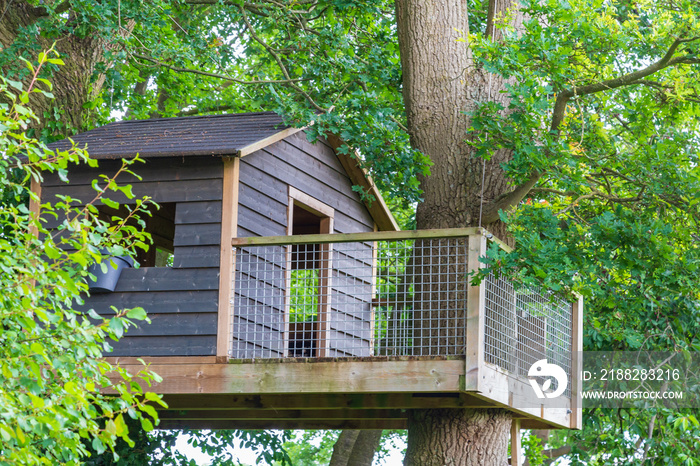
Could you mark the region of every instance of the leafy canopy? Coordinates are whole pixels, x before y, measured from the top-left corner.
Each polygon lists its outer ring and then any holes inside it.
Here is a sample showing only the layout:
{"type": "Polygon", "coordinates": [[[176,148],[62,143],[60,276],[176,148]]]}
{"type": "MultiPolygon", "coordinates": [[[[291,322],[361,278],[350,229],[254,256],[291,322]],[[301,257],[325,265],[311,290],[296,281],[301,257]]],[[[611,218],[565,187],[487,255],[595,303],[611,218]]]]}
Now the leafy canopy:
{"type": "MultiPolygon", "coordinates": [[[[633,350],[700,351],[700,173],[698,144],[700,137],[700,5],[695,1],[606,1],[600,0],[556,1],[523,1],[527,19],[521,32],[507,30],[503,42],[496,44],[475,34],[466,38],[482,66],[491,72],[510,78],[508,106],[484,102],[473,116],[473,146],[480,156],[488,159],[495,148],[512,150],[512,160],[503,167],[517,186],[535,174],[539,180],[522,203],[500,214],[516,241],[516,250],[509,255],[494,248],[487,259],[492,271],[516,274],[522,281],[541,283],[555,291],[580,293],[585,297],[584,350],[633,350]]],[[[642,405],[620,413],[601,410],[587,413],[583,432],[562,434],[552,438],[549,449],[570,445],[572,464],[654,463],[697,464],[700,433],[694,412],[665,409],[647,409],[642,405]]]]}

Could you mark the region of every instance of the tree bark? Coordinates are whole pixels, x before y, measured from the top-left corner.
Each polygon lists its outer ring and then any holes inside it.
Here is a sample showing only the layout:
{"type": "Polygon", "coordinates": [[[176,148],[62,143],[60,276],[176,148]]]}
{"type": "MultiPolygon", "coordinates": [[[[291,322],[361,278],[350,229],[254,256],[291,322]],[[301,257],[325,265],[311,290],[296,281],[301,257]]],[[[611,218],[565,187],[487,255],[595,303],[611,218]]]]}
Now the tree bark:
{"type": "Polygon", "coordinates": [[[507,463],[507,449],[511,419],[510,413],[502,410],[482,409],[437,409],[433,410],[416,410],[409,413],[409,427],[408,446],[404,462],[404,466],[484,466],[495,465],[502,466],[507,463]]]}
{"type": "MultiPolygon", "coordinates": [[[[469,36],[467,0],[395,0],[403,80],[403,93],[411,145],[433,161],[430,175],[419,178],[424,200],[418,205],[416,219],[417,229],[484,226],[501,239],[508,241],[504,225],[498,220],[482,225],[483,212],[496,200],[513,189],[500,166],[512,156],[507,150],[494,150],[489,161],[478,158],[467,143],[470,120],[468,114],[482,102],[495,101],[507,106],[507,93],[501,93],[507,83],[504,79],[489,74],[475,62],[466,42],[457,40],[469,36]]],[[[405,465],[460,465],[501,466],[506,463],[511,414],[504,410],[420,410],[409,413],[409,435],[405,465]]],[[[489,9],[493,18],[502,17],[506,10],[515,5],[513,0],[491,0],[489,9]]],[[[425,318],[427,311],[438,320],[445,314],[455,315],[450,309],[432,309],[416,311],[425,318]]],[[[500,40],[501,32],[496,27],[488,32],[492,40],[500,40]]],[[[513,17],[517,28],[522,22],[522,15],[515,13],[513,17]]],[[[435,338],[418,329],[421,339],[435,338]]]]}
{"type": "Polygon", "coordinates": [[[329,466],[371,466],[382,435],[382,430],[346,430],[342,431],[333,448],[333,454],[330,461],[329,466]]]}
{"type": "MultiPolygon", "coordinates": [[[[104,74],[95,75],[98,64],[104,62],[106,52],[120,46],[117,41],[109,40],[100,34],[94,33],[75,35],[72,31],[78,19],[72,11],[67,11],[58,32],[54,31],[47,37],[40,35],[31,38],[37,45],[33,48],[20,48],[16,51],[31,62],[35,60],[38,53],[49,49],[55,42],[55,49],[60,55],[65,64],[57,69],[50,78],[53,85],[53,101],[38,93],[30,94],[30,106],[42,121],[33,129],[40,130],[47,128],[48,135],[67,136],[86,129],[88,110],[85,104],[98,95],[104,84],[105,78],[104,74]]],[[[16,41],[20,43],[24,40],[21,36],[23,29],[35,26],[41,29],[40,22],[48,14],[43,7],[35,7],[24,0],[0,0],[0,47],[7,48],[17,46],[16,41]]],[[[18,61],[14,63],[1,63],[0,66],[5,76],[12,76],[15,80],[17,70],[25,66],[18,61]]],[[[124,22],[123,31],[130,31],[134,26],[134,20],[124,22]]]]}
{"type": "MultiPolygon", "coordinates": [[[[489,225],[481,225],[480,217],[488,206],[501,195],[512,189],[500,165],[512,156],[508,150],[495,150],[487,163],[475,156],[467,143],[470,121],[468,114],[482,102],[493,101],[507,106],[508,100],[506,93],[501,93],[508,81],[498,76],[490,75],[475,63],[466,42],[457,40],[469,33],[467,2],[458,0],[396,0],[397,25],[403,77],[403,94],[412,146],[428,156],[433,163],[430,176],[420,178],[424,199],[417,207],[417,228],[441,228],[475,226],[485,226],[498,236],[505,240],[505,232],[499,220],[489,225]]],[[[493,3],[496,17],[503,14],[514,4],[508,0],[493,3]]],[[[522,15],[514,14],[514,21],[522,24],[522,15]]],[[[500,39],[501,32],[496,28],[493,40],[500,39]]]]}

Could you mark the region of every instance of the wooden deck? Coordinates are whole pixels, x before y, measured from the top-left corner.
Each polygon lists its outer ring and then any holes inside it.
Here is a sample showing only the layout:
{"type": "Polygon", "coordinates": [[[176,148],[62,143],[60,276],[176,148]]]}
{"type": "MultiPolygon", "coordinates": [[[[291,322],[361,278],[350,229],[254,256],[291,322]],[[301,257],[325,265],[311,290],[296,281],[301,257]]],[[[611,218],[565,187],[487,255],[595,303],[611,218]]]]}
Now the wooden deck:
{"type": "MultiPolygon", "coordinates": [[[[464,357],[444,358],[422,357],[258,360],[217,363],[214,357],[186,358],[149,358],[150,368],[164,379],[150,390],[163,394],[170,409],[160,411],[161,428],[254,429],[315,429],[393,429],[406,428],[406,410],[436,408],[509,408],[524,428],[550,428],[575,427],[576,419],[568,409],[517,409],[517,395],[503,398],[490,391],[483,393],[467,389],[464,357]],[[494,398],[501,399],[502,403],[494,402],[494,398]]],[[[133,358],[109,358],[111,362],[136,372],[144,367],[133,358]]],[[[484,371],[494,383],[485,380],[487,389],[503,385],[503,380],[492,372],[484,371]]]]}

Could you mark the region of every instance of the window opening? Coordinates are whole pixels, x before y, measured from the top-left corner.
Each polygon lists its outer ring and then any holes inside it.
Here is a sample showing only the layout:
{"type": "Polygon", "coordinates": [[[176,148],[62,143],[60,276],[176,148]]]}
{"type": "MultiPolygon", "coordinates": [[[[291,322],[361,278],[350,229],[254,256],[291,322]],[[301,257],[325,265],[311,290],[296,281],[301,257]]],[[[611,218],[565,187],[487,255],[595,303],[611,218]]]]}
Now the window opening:
{"type": "MultiPolygon", "coordinates": [[[[137,255],[136,260],[141,267],[172,267],[174,258],[175,215],[176,203],[159,203],[160,209],[154,205],[149,206],[148,213],[140,213],[139,218],[146,223],[144,230],[150,234],[153,242],[147,252],[137,247],[137,255]]],[[[122,205],[117,209],[112,208],[102,204],[98,209],[99,219],[111,223],[114,216],[123,218],[129,214],[127,206],[122,205]]],[[[136,225],[135,221],[129,224],[136,225]]]]}
{"type": "MultiPolygon", "coordinates": [[[[321,246],[317,244],[291,245],[291,256],[289,276],[289,313],[288,317],[289,327],[288,347],[289,357],[319,357],[319,333],[325,326],[322,322],[324,318],[318,319],[321,313],[326,292],[323,285],[323,272],[324,266],[321,246]]],[[[293,201],[289,234],[293,235],[330,233],[330,217],[324,217],[313,212],[297,201],[293,201]]]]}

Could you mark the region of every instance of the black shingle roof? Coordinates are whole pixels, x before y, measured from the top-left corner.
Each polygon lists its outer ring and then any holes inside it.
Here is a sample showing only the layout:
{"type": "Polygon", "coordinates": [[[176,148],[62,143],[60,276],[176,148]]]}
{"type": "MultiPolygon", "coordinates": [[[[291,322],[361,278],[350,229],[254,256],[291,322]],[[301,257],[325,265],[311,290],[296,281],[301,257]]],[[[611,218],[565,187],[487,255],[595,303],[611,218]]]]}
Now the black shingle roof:
{"type": "MultiPolygon", "coordinates": [[[[97,159],[113,159],[134,157],[137,153],[143,158],[175,156],[218,155],[237,155],[239,151],[247,146],[271,136],[287,128],[281,117],[273,112],[260,112],[234,114],[126,121],[117,122],[76,135],[72,139],[81,149],[86,146],[91,157],[97,159]]],[[[68,139],[49,144],[50,149],[69,149],[71,145],[68,139]]]]}

